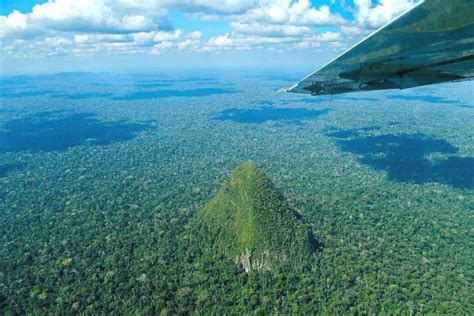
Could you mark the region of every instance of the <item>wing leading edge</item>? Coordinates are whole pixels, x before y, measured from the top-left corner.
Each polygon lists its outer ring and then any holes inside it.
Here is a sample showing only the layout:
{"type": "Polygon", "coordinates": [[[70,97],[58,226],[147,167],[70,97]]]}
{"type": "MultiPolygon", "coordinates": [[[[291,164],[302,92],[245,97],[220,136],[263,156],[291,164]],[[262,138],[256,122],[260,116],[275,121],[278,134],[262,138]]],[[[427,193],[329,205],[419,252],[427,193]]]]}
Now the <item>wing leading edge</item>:
{"type": "Polygon", "coordinates": [[[373,90],[396,89],[403,89],[450,81],[460,81],[474,77],[474,0],[426,0],[372,34],[334,60],[285,91],[297,93],[305,93],[315,95],[326,95],[373,90]]]}

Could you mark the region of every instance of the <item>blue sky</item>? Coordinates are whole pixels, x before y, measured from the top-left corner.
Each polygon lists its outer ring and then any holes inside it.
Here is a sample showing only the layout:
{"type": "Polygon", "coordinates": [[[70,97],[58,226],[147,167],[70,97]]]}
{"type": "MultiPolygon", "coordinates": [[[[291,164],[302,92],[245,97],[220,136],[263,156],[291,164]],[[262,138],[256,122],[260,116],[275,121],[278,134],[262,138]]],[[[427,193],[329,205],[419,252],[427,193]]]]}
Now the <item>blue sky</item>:
{"type": "Polygon", "coordinates": [[[267,69],[296,69],[313,70],[397,15],[415,4],[420,0],[185,0],[51,0],[47,1],[21,0],[3,0],[0,10],[1,72],[5,74],[26,73],[40,73],[60,71],[122,71],[166,69],[204,69],[208,68],[267,69]]]}

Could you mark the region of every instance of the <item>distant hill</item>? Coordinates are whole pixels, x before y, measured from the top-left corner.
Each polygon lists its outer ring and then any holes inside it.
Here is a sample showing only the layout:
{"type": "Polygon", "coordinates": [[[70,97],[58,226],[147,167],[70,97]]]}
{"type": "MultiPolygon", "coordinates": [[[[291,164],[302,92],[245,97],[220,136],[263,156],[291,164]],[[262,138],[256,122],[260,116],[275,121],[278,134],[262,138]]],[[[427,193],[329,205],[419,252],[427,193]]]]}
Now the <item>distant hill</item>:
{"type": "Polygon", "coordinates": [[[203,242],[208,241],[215,253],[223,255],[242,267],[247,272],[254,270],[272,270],[275,265],[288,262],[311,254],[316,247],[316,242],[299,214],[293,210],[266,175],[257,166],[254,162],[249,161],[240,165],[223,185],[215,197],[202,209],[197,214],[194,222],[203,242]]]}

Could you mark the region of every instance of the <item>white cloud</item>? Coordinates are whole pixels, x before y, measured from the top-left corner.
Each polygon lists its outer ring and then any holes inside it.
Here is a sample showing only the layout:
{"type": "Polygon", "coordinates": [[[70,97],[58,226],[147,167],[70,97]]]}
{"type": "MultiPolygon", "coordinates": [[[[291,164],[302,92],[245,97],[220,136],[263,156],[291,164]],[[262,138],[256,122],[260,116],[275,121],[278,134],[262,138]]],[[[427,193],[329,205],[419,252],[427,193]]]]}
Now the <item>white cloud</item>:
{"type": "Polygon", "coordinates": [[[346,23],[341,16],[331,13],[329,6],[322,6],[318,8],[313,7],[309,0],[275,0],[271,1],[265,0],[261,0],[258,6],[250,10],[244,14],[231,17],[231,26],[237,33],[270,36],[290,36],[303,35],[312,31],[310,27],[325,25],[337,25],[346,23]]]}
{"type": "Polygon", "coordinates": [[[339,15],[331,14],[329,6],[322,6],[318,8],[313,7],[309,0],[298,0],[294,1],[288,0],[282,0],[268,1],[262,0],[258,6],[250,10],[243,15],[238,17],[238,19],[241,23],[245,23],[249,21],[270,24],[279,24],[302,25],[306,26],[315,25],[335,25],[345,22],[339,15]]]}
{"type": "Polygon", "coordinates": [[[371,32],[371,30],[355,25],[342,25],[340,28],[341,33],[348,36],[353,37],[359,37],[367,35],[371,32]]]}
{"type": "Polygon", "coordinates": [[[326,32],[317,36],[318,41],[323,42],[337,42],[341,40],[342,38],[340,33],[336,32],[326,32]]]}
{"type": "Polygon", "coordinates": [[[180,49],[194,47],[201,37],[201,32],[184,33],[180,30],[173,30],[168,20],[169,6],[166,1],[112,0],[51,0],[47,3],[35,5],[30,12],[25,14],[15,11],[7,16],[0,16],[0,38],[3,52],[10,55],[21,56],[29,53],[33,56],[40,56],[70,53],[75,55],[80,54],[126,52],[148,52],[152,50],[174,48],[180,49]],[[63,40],[52,41],[52,38],[63,40]]]}
{"type": "Polygon", "coordinates": [[[182,10],[185,12],[197,12],[209,14],[241,14],[252,8],[257,5],[259,1],[255,0],[182,0],[178,1],[166,0],[161,0],[169,7],[174,7],[182,10]]]}
{"type": "Polygon", "coordinates": [[[27,16],[23,14],[16,10],[15,10],[7,16],[0,16],[0,39],[8,36],[13,33],[14,34],[26,34],[28,29],[27,16]]]}
{"type": "MultiPolygon", "coordinates": [[[[138,7],[128,10],[123,7],[114,5],[113,0],[83,0],[79,1],[71,0],[56,0],[41,4],[35,5],[30,13],[24,14],[15,11],[7,17],[0,18],[0,24],[2,31],[0,36],[16,38],[33,34],[40,35],[57,31],[62,32],[72,32],[127,33],[143,31],[148,31],[166,28],[169,24],[167,16],[167,12],[164,8],[158,9],[151,14],[149,12],[143,11],[138,7]]],[[[130,2],[126,8],[130,8],[130,2]]]]}
{"type": "Polygon", "coordinates": [[[380,27],[405,11],[411,8],[422,0],[380,0],[379,4],[375,4],[370,0],[353,0],[356,7],[356,20],[359,25],[374,28],[380,27]]]}
{"type": "Polygon", "coordinates": [[[309,0],[300,0],[295,2],[290,6],[289,11],[291,16],[290,19],[290,23],[298,25],[339,25],[345,23],[344,19],[341,16],[331,13],[329,6],[322,6],[317,9],[312,7],[309,0]]]}
{"type": "Polygon", "coordinates": [[[209,40],[207,44],[208,45],[211,47],[226,47],[233,46],[234,44],[234,39],[229,37],[229,35],[228,33],[222,36],[214,37],[210,39],[209,40]]]}
{"type": "Polygon", "coordinates": [[[14,29],[25,29],[27,26],[27,20],[26,16],[22,14],[19,11],[15,10],[7,17],[6,16],[5,23],[6,27],[14,29]]]}
{"type": "Polygon", "coordinates": [[[35,5],[28,14],[15,11],[5,16],[0,16],[0,37],[3,53],[16,56],[28,54],[35,56],[63,54],[81,55],[105,53],[147,53],[158,54],[164,50],[179,49],[195,50],[238,49],[284,47],[285,44],[290,48],[318,47],[323,43],[334,44],[344,40],[341,32],[321,32],[316,29],[321,26],[331,26],[334,31],[336,26],[348,24],[342,17],[331,12],[330,7],[326,5],[316,7],[308,0],[125,0],[50,0],[46,3],[35,5]],[[232,31],[228,34],[213,37],[204,42],[200,31],[188,32],[173,28],[170,21],[170,13],[174,9],[189,17],[210,21],[220,20],[228,23],[232,31]]]}
{"type": "Polygon", "coordinates": [[[277,37],[253,35],[246,35],[234,33],[213,37],[206,42],[200,49],[202,51],[236,50],[261,49],[274,49],[282,51],[290,49],[300,49],[317,48],[326,43],[332,46],[336,45],[340,45],[341,36],[339,33],[331,32],[327,32],[322,34],[316,35],[309,34],[304,36],[297,36],[277,37]]]}
{"type": "Polygon", "coordinates": [[[287,25],[286,24],[282,25],[263,24],[253,23],[230,23],[235,32],[240,34],[253,35],[276,37],[301,36],[306,34],[311,33],[311,28],[303,26],[287,25]]]}

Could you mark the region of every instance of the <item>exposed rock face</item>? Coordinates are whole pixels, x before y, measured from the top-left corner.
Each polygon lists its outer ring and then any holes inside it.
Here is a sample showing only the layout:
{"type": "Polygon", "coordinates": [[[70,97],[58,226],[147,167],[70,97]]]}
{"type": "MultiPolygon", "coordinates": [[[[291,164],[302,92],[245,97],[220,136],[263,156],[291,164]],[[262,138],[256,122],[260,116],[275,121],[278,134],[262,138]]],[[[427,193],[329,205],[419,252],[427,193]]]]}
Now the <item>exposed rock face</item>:
{"type": "Polygon", "coordinates": [[[199,211],[196,218],[201,232],[205,234],[207,240],[211,240],[213,249],[217,252],[224,255],[238,264],[248,273],[255,270],[266,271],[272,270],[275,265],[289,260],[287,259],[308,255],[313,251],[315,246],[314,239],[299,215],[294,211],[268,178],[253,162],[245,162],[236,169],[208,205],[199,211]]]}
{"type": "Polygon", "coordinates": [[[261,254],[260,258],[256,259],[252,258],[251,250],[250,252],[247,248],[246,251],[236,258],[236,263],[241,264],[243,269],[248,273],[253,270],[268,271],[272,270],[271,260],[269,251],[265,251],[261,254]]]}
{"type": "Polygon", "coordinates": [[[237,262],[240,261],[245,272],[249,273],[252,269],[251,263],[250,262],[250,258],[251,254],[249,250],[247,249],[246,248],[246,252],[237,257],[237,262]]]}

